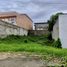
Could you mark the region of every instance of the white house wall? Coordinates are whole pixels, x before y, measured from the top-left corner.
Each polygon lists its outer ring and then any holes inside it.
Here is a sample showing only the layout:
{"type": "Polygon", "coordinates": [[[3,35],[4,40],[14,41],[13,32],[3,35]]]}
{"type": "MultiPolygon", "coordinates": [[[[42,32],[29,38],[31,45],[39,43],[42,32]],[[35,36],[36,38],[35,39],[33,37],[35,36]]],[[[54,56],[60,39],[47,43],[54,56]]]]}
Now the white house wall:
{"type": "Polygon", "coordinates": [[[67,48],[67,14],[65,15],[59,15],[59,36],[61,40],[62,46],[63,48],[67,48]]]}
{"type": "Polygon", "coordinates": [[[58,19],[53,27],[52,35],[53,39],[57,40],[59,37],[59,26],[58,19]]]}

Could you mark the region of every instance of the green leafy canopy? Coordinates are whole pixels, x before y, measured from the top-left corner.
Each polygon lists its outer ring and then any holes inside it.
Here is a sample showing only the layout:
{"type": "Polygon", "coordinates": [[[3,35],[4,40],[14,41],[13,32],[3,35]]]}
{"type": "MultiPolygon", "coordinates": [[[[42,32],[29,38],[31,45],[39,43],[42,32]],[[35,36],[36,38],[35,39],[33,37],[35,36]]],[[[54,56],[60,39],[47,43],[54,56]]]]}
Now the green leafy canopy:
{"type": "Polygon", "coordinates": [[[59,15],[64,13],[59,12],[61,13],[56,13],[56,14],[51,16],[50,19],[51,20],[48,20],[49,27],[48,30],[51,31],[53,30],[53,27],[57,20],[59,15]]]}

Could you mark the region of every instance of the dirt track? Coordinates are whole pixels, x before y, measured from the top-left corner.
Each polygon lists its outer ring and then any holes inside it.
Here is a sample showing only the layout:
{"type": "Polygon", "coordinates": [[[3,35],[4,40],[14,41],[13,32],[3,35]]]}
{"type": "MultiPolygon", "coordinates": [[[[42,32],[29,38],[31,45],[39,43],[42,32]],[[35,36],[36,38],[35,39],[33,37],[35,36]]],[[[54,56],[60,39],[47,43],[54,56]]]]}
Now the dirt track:
{"type": "Polygon", "coordinates": [[[40,60],[35,60],[24,58],[26,59],[18,58],[8,58],[4,60],[0,60],[0,67],[44,67],[44,65],[42,61],[40,60]]]}
{"type": "Polygon", "coordinates": [[[11,55],[7,54],[4,54],[0,55],[0,67],[46,67],[44,65],[44,61],[43,61],[37,57],[29,57],[17,55],[11,55]]]}
{"type": "Polygon", "coordinates": [[[46,61],[48,60],[42,60],[42,56],[33,54],[34,55],[32,55],[25,53],[0,53],[0,67],[49,67],[50,65],[53,66],[58,64],[59,63],[58,59],[54,59],[54,61],[52,60],[49,62],[46,61]]]}

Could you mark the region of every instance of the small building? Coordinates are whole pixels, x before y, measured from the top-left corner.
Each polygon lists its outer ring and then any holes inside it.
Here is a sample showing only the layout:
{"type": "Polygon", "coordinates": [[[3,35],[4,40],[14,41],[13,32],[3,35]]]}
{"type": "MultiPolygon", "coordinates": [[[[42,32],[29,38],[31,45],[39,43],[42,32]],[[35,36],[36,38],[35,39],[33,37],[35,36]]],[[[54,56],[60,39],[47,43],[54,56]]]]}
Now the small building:
{"type": "Polygon", "coordinates": [[[56,39],[60,38],[62,45],[63,48],[67,48],[67,14],[66,13],[64,14],[60,14],[57,21],[53,27],[52,35],[53,39],[58,40],[56,39]]]}
{"type": "Polygon", "coordinates": [[[34,23],[34,27],[35,29],[34,30],[30,30],[29,33],[29,34],[41,36],[41,35],[45,35],[49,33],[48,28],[48,23],[42,22],[38,23],[34,23]]]}
{"type": "Polygon", "coordinates": [[[0,15],[0,20],[13,24],[23,28],[28,30],[32,30],[33,28],[32,22],[33,22],[30,17],[26,14],[22,14],[15,12],[1,12],[0,15]]]}
{"type": "Polygon", "coordinates": [[[42,22],[44,23],[39,22],[41,23],[34,23],[35,29],[36,30],[48,30],[48,23],[42,22]]]}

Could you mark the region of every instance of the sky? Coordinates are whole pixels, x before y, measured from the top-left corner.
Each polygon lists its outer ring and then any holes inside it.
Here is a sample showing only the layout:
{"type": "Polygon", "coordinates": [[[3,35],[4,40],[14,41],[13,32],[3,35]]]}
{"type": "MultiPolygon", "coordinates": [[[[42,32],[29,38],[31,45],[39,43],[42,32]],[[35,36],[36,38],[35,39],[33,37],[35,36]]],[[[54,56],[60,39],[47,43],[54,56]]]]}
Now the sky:
{"type": "Polygon", "coordinates": [[[62,12],[67,13],[67,0],[0,0],[0,12],[4,12],[7,11],[5,12],[10,11],[15,11],[21,13],[26,13],[28,16],[29,14],[29,17],[33,20],[34,24],[36,22],[46,22],[50,17],[52,15],[58,12],[62,12]]]}

